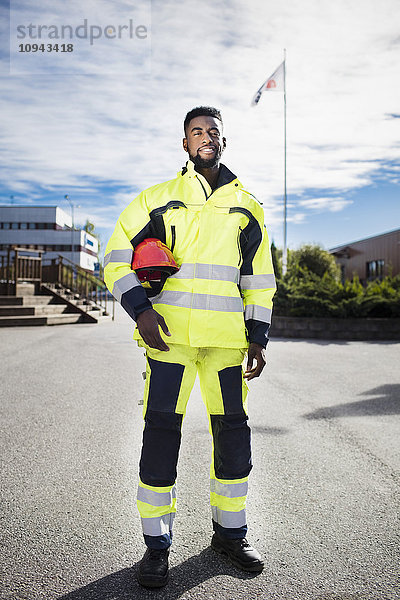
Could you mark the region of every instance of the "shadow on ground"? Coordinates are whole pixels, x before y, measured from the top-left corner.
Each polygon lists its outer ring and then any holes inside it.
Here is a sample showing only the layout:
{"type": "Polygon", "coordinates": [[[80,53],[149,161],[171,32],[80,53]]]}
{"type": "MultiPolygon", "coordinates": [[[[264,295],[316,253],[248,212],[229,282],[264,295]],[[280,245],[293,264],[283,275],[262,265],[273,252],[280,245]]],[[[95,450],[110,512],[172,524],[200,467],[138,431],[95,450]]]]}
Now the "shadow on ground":
{"type": "Polygon", "coordinates": [[[391,415],[395,415],[400,414],[400,384],[387,384],[363,392],[359,395],[366,396],[372,395],[376,397],[366,400],[340,404],[329,407],[324,407],[310,413],[309,412],[302,417],[310,420],[317,419],[325,419],[341,417],[364,416],[391,415]]]}
{"type": "MultiPolygon", "coordinates": [[[[234,578],[242,580],[254,578],[256,574],[247,574],[236,569],[208,548],[179,565],[170,569],[170,579],[166,587],[155,590],[147,590],[139,585],[136,578],[137,563],[133,566],[114,573],[58,598],[58,600],[145,600],[157,597],[167,600],[176,600],[181,597],[183,593],[218,575],[228,575],[234,578]]],[[[235,588],[235,582],[231,586],[235,588]]]]}
{"type": "Polygon", "coordinates": [[[286,428],[282,428],[263,426],[253,425],[252,423],[251,428],[252,435],[253,434],[258,434],[275,436],[282,435],[289,433],[290,430],[286,428]]]}

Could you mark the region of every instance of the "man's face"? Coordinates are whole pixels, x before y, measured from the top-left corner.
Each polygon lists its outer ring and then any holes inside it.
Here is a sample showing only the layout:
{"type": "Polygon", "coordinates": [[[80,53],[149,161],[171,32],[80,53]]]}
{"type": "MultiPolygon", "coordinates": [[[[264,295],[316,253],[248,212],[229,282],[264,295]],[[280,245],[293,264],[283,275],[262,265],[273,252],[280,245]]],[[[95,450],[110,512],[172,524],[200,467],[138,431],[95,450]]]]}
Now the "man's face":
{"type": "Polygon", "coordinates": [[[212,168],[218,165],[220,159],[223,151],[226,145],[226,140],[222,135],[222,124],[220,120],[210,116],[199,116],[192,119],[188,124],[186,130],[186,136],[183,140],[184,151],[188,152],[190,158],[198,168],[212,168]]]}

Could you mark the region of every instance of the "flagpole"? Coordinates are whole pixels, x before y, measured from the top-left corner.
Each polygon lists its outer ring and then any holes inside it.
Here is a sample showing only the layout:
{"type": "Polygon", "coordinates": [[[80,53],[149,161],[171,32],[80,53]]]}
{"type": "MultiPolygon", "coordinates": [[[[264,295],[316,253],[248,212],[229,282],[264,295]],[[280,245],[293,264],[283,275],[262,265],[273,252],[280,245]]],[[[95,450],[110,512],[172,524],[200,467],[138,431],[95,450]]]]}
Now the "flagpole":
{"type": "Polygon", "coordinates": [[[286,172],[286,49],[284,49],[283,73],[284,75],[284,212],[283,235],[283,245],[282,268],[282,274],[285,275],[287,270],[287,195],[286,172]]]}

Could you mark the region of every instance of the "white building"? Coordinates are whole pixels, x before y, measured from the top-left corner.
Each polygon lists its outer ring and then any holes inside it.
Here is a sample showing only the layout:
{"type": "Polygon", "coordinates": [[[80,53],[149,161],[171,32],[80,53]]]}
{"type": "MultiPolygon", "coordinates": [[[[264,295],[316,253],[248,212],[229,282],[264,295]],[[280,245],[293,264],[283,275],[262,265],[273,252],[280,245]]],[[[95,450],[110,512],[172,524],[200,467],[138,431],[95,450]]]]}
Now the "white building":
{"type": "Polygon", "coordinates": [[[72,228],[71,216],[58,207],[54,206],[0,206],[0,254],[4,255],[10,245],[32,249],[45,250],[43,257],[44,264],[48,263],[51,259],[61,255],[85,269],[93,271],[95,265],[98,261],[98,240],[92,235],[82,230],[72,228]]]}

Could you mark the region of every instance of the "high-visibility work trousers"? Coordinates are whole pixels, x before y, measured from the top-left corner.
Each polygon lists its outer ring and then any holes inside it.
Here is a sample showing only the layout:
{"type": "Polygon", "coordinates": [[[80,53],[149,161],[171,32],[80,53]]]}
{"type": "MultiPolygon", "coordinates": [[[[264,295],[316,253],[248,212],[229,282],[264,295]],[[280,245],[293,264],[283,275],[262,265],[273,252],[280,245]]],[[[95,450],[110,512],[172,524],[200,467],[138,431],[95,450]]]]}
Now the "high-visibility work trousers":
{"type": "Polygon", "coordinates": [[[165,352],[146,347],[147,366],[144,399],[144,426],[137,501],[145,542],[149,548],[167,548],[171,545],[173,520],[176,512],[176,470],[181,439],[181,428],[189,397],[198,372],[202,395],[209,417],[210,432],[212,436],[213,448],[210,476],[210,493],[213,527],[219,534],[232,538],[244,538],[247,532],[245,508],[249,473],[251,469],[250,429],[247,423],[247,385],[243,377],[242,364],[246,349],[219,348],[199,348],[169,343],[170,350],[165,352]]]}

